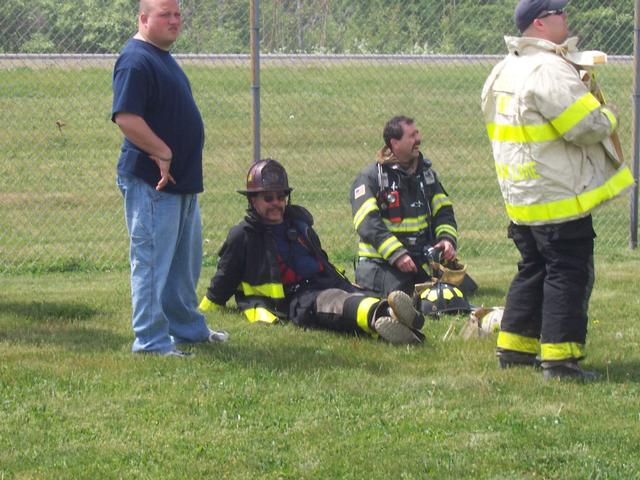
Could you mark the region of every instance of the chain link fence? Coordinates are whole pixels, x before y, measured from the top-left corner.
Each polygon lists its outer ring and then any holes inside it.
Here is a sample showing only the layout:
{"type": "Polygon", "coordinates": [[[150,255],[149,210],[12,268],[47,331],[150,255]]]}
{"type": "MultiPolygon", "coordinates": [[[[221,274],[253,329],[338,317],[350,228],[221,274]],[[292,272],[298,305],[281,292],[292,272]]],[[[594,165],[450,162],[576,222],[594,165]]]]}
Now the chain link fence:
{"type": "MultiPolygon", "coordinates": [[[[352,226],[348,192],[357,172],[375,159],[385,121],[396,113],[413,116],[423,134],[423,151],[432,161],[453,200],[461,233],[462,256],[511,254],[514,250],[504,234],[507,223],[479,105],[480,90],[491,68],[505,53],[503,34],[516,34],[511,15],[516,1],[421,1],[265,0],[261,2],[261,110],[262,156],[276,158],[288,168],[294,201],[310,208],[325,246],[337,263],[350,264],[358,242],[352,226]]],[[[120,195],[115,185],[115,165],[123,136],[110,120],[112,69],[119,49],[136,30],[137,1],[125,0],[6,0],[0,15],[0,162],[0,273],[126,268],[128,245],[120,195]]],[[[182,1],[184,31],[173,51],[189,77],[207,129],[204,157],[205,193],[200,196],[206,263],[212,264],[229,228],[243,216],[247,201],[234,191],[241,187],[253,154],[252,142],[248,2],[236,0],[182,1]]],[[[633,7],[629,2],[583,2],[569,9],[569,18],[585,49],[601,49],[611,54],[609,65],[601,68],[600,79],[610,102],[617,105],[621,116],[620,134],[626,157],[631,158],[633,7]]],[[[627,247],[629,232],[629,199],[625,196],[603,207],[596,215],[596,230],[608,232],[598,240],[598,250],[614,252],[627,247]]]]}

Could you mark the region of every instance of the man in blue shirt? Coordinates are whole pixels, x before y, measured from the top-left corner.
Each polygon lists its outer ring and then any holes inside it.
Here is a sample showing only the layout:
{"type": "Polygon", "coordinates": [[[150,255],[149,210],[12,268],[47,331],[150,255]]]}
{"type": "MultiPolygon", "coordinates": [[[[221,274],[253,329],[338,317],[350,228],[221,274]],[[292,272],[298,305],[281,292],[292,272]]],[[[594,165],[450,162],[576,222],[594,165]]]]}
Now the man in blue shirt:
{"type": "Polygon", "coordinates": [[[187,77],[168,51],[182,29],[178,0],[140,0],[137,34],[127,42],[114,67],[112,119],[125,135],[117,168],[117,182],[124,198],[125,215],[130,238],[132,321],[135,338],[132,351],[182,357],[189,355],[175,347],[179,343],[216,342],[228,340],[227,332],[215,332],[208,329],[203,315],[197,311],[196,285],[199,278],[202,258],[201,225],[197,194],[203,191],[202,166],[202,151],[204,143],[204,126],[187,77]]]}

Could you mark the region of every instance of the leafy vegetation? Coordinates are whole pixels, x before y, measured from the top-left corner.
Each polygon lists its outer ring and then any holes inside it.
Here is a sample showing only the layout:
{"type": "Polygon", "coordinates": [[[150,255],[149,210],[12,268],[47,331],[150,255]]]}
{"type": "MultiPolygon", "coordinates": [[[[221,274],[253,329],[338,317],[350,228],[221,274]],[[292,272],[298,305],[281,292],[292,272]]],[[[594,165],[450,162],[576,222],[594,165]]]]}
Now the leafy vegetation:
{"type": "MultiPolygon", "coordinates": [[[[515,0],[422,0],[410,2],[394,0],[264,0],[260,2],[262,48],[264,52],[340,53],[495,54],[504,52],[503,34],[517,34],[512,19],[515,0]]],[[[0,16],[0,53],[116,53],[136,29],[137,0],[132,0],[5,0],[0,16]]],[[[182,0],[185,23],[184,34],[176,46],[176,51],[194,53],[245,53],[249,51],[249,2],[245,0],[182,0]]],[[[626,0],[589,0],[569,7],[573,29],[582,37],[585,48],[601,49],[611,54],[631,54],[633,47],[633,3],[626,0]]]]}

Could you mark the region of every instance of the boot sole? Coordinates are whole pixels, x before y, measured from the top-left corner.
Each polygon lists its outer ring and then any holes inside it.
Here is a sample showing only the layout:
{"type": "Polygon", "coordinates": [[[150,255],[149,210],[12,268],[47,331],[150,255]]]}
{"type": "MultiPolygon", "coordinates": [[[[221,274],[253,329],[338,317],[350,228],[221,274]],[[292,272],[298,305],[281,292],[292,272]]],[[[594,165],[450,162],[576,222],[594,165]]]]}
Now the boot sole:
{"type": "Polygon", "coordinates": [[[421,339],[408,327],[390,317],[379,317],[375,323],[375,329],[381,338],[390,343],[396,345],[416,344],[421,343],[421,339]]]}
{"type": "Polygon", "coordinates": [[[420,329],[423,325],[418,325],[418,319],[420,315],[415,309],[411,298],[405,292],[399,291],[394,291],[389,294],[387,298],[391,311],[392,318],[404,325],[410,328],[420,329]]]}

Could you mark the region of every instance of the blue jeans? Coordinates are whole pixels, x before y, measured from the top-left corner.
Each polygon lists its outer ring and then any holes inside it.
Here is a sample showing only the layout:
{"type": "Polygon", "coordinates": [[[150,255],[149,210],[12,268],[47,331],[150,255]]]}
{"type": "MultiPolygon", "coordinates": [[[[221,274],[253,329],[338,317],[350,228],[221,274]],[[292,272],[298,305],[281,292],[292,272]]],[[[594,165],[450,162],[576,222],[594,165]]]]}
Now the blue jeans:
{"type": "Polygon", "coordinates": [[[133,352],[152,352],[165,353],[176,348],[176,343],[192,343],[206,341],[209,333],[204,317],[197,309],[198,304],[196,287],[200,274],[202,255],[201,222],[196,194],[174,194],[158,191],[137,177],[130,175],[119,175],[116,180],[124,198],[125,217],[130,238],[131,289],[132,299],[132,323],[135,339],[132,348],[133,352]]]}

